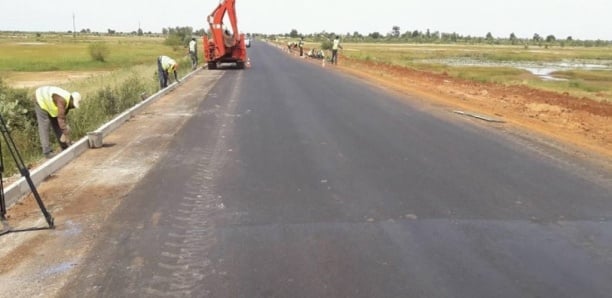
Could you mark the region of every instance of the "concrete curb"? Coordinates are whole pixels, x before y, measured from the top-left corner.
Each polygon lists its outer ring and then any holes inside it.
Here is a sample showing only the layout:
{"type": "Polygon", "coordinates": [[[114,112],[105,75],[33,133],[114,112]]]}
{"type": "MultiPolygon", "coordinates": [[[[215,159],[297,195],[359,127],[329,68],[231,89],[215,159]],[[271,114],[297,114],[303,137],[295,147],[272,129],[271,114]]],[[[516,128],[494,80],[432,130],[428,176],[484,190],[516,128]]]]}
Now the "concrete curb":
{"type": "MultiPolygon", "coordinates": [[[[36,186],[84,152],[89,148],[88,136],[85,136],[73,144],[68,148],[30,172],[30,176],[33,182],[36,186]]],[[[117,116],[112,120],[104,124],[94,131],[106,136],[118,128],[137,113],[164,95],[177,88],[180,85],[176,82],[159,91],[128,110],[117,116]]],[[[22,177],[4,189],[5,199],[7,208],[11,207],[23,197],[31,192],[29,186],[24,177],[22,177]]],[[[182,77],[181,81],[187,79],[203,68],[199,68],[182,77]]]]}

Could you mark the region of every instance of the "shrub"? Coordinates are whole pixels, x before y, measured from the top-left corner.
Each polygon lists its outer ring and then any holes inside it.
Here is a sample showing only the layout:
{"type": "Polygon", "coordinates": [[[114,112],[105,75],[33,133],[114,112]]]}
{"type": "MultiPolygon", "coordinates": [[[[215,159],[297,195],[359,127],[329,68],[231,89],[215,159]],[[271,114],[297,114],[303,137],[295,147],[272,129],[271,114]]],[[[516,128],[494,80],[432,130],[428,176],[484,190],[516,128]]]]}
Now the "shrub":
{"type": "Polygon", "coordinates": [[[109,53],[110,55],[110,50],[108,46],[105,42],[94,42],[89,45],[89,51],[91,58],[95,61],[105,62],[107,60],[109,53]]]}
{"type": "Polygon", "coordinates": [[[329,40],[325,40],[321,42],[321,49],[324,50],[331,50],[332,48],[332,42],[329,40]]]}
{"type": "MultiPolygon", "coordinates": [[[[14,89],[7,86],[0,79],[0,113],[15,144],[21,156],[26,160],[30,160],[32,156],[40,154],[36,120],[34,109],[34,102],[29,98],[26,89],[14,89]]],[[[6,147],[5,139],[0,138],[0,145],[3,146],[2,151],[2,160],[7,161],[5,174],[10,175],[16,172],[16,167],[6,147]]]]}

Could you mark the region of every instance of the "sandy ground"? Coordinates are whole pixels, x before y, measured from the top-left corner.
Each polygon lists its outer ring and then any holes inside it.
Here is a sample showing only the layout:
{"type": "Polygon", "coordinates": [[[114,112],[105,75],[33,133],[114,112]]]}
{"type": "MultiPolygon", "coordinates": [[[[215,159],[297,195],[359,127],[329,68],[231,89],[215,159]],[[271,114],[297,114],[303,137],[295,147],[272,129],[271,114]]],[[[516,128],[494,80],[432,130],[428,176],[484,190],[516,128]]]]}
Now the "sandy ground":
{"type": "MultiPolygon", "coordinates": [[[[74,278],[81,261],[97,238],[101,226],[141,177],[159,160],[173,136],[182,126],[221,74],[217,72],[200,71],[196,76],[183,82],[184,86],[160,99],[106,138],[104,148],[90,150],[48,179],[55,183],[43,183],[38,189],[49,210],[55,217],[56,229],[3,235],[0,239],[0,297],[54,297],[67,280],[74,278]],[[202,95],[195,101],[180,100],[183,95],[179,92],[196,92],[202,95]]],[[[404,94],[417,94],[418,98],[450,110],[458,109],[485,114],[504,120],[509,127],[536,133],[568,145],[569,151],[581,157],[598,156],[597,160],[610,165],[612,158],[612,105],[571,97],[567,95],[538,91],[522,87],[509,87],[492,84],[481,84],[454,79],[450,77],[394,67],[348,60],[341,58],[339,66],[325,65],[332,71],[341,71],[404,94]]],[[[45,227],[46,223],[31,196],[9,210],[9,224],[15,229],[25,229],[33,227],[45,227]]],[[[307,60],[312,63],[321,63],[321,60],[307,60]]]]}
{"type": "Polygon", "coordinates": [[[48,85],[54,85],[63,84],[71,81],[80,80],[91,77],[109,73],[109,71],[48,71],[44,72],[10,72],[6,77],[6,83],[13,88],[30,88],[48,85]]]}

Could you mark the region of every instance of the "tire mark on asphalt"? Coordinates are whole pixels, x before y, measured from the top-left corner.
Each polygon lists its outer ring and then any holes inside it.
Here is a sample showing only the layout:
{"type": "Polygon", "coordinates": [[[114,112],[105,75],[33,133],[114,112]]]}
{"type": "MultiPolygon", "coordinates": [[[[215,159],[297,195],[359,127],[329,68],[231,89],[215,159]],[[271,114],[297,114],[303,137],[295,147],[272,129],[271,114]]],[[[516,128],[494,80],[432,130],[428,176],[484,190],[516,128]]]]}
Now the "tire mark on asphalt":
{"type": "MultiPolygon", "coordinates": [[[[200,117],[214,117],[216,131],[214,140],[207,140],[199,152],[199,156],[195,165],[196,171],[183,186],[184,192],[175,212],[168,215],[171,220],[174,231],[167,233],[167,239],[158,258],[156,273],[152,281],[144,290],[146,294],[153,296],[174,297],[197,296],[207,296],[211,292],[201,288],[205,279],[216,274],[213,262],[208,257],[210,250],[216,243],[215,221],[224,218],[223,211],[225,207],[221,196],[215,192],[215,181],[232,152],[228,146],[236,119],[235,112],[238,102],[238,88],[232,88],[226,107],[216,106],[213,113],[199,113],[200,117]]],[[[243,74],[238,74],[236,84],[240,84],[243,74]]]]}

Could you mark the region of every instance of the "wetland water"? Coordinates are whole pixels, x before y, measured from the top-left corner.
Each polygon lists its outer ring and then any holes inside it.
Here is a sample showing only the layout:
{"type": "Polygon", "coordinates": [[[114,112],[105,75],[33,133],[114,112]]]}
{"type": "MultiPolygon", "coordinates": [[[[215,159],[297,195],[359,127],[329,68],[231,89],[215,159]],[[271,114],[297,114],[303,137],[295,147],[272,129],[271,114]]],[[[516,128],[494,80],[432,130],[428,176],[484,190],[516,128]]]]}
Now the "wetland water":
{"type": "Polygon", "coordinates": [[[565,79],[553,76],[556,71],[578,70],[612,70],[612,61],[608,60],[579,60],[548,62],[522,61],[488,61],[473,59],[430,59],[428,60],[422,60],[419,62],[443,64],[453,66],[465,66],[488,67],[508,67],[526,70],[544,80],[565,80],[565,79]]]}

